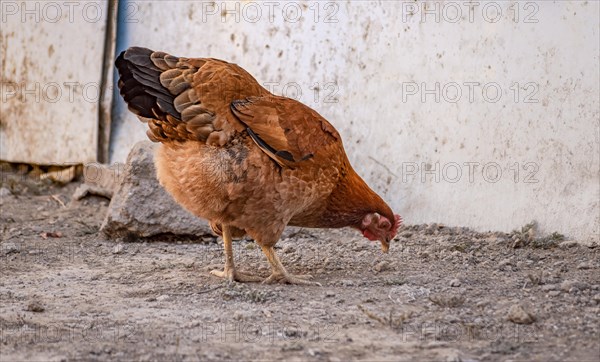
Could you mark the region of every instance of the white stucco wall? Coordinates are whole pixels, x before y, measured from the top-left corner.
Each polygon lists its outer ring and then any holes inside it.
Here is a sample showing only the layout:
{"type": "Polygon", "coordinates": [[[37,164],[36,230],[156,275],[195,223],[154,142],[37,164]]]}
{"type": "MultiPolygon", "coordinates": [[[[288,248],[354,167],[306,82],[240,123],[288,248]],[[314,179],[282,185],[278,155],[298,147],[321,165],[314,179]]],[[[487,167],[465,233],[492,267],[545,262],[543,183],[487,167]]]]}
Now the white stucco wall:
{"type": "Polygon", "coordinates": [[[1,60],[0,99],[0,159],[5,161],[41,164],[75,164],[95,161],[97,156],[98,126],[98,109],[107,15],[107,1],[64,2],[44,1],[1,1],[0,6],[0,56],[1,60]]]}
{"type": "MultiPolygon", "coordinates": [[[[276,1],[269,3],[238,2],[146,1],[122,3],[118,51],[135,44],[184,56],[216,57],[241,64],[264,84],[274,86],[275,93],[294,96],[301,90],[300,100],[319,111],[342,133],[348,155],[358,172],[410,223],[437,222],[476,228],[509,231],[535,219],[544,232],[558,231],[574,238],[597,238],[600,230],[599,20],[599,2],[481,2],[468,6],[461,2],[372,2],[362,1],[289,3],[276,1]],[[315,98],[314,86],[317,82],[320,90],[315,98]]],[[[145,137],[143,125],[121,108],[113,125],[112,161],[123,161],[131,145],[145,137]]]]}

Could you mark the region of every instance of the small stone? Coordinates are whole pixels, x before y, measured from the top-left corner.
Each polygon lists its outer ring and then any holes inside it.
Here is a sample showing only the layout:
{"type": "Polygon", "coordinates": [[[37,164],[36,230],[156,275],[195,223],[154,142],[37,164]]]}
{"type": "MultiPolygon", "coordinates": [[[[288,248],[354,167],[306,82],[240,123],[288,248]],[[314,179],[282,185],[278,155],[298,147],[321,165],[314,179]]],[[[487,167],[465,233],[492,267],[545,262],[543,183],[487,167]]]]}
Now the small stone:
{"type": "Polygon", "coordinates": [[[568,292],[573,293],[578,290],[590,289],[589,288],[589,284],[583,282],[570,280],[566,280],[561,283],[561,290],[568,292]]]}
{"type": "Polygon", "coordinates": [[[0,197],[3,197],[12,196],[12,192],[7,188],[5,187],[1,187],[0,190],[0,197]]]}
{"type": "Polygon", "coordinates": [[[233,320],[239,321],[243,321],[247,319],[248,317],[248,313],[243,311],[237,310],[233,312],[233,317],[232,315],[233,320]]]}
{"type": "Polygon", "coordinates": [[[593,269],[594,266],[593,265],[591,262],[581,262],[581,263],[577,265],[577,269],[582,270],[593,269]]]}
{"type": "Polygon", "coordinates": [[[312,357],[314,357],[322,355],[322,353],[321,351],[317,349],[311,349],[313,348],[307,350],[308,354],[312,357]]]}
{"type": "Polygon", "coordinates": [[[541,287],[542,291],[552,291],[557,289],[557,285],[553,284],[546,284],[548,285],[544,285],[541,287]]]}
{"type": "Polygon", "coordinates": [[[389,263],[386,261],[382,261],[375,265],[374,270],[379,273],[383,271],[388,270],[390,267],[389,263]]]}
{"type": "Polygon", "coordinates": [[[484,308],[488,306],[491,303],[489,302],[491,301],[483,299],[485,300],[482,300],[476,303],[476,306],[480,308],[484,308]]]}
{"type": "Polygon", "coordinates": [[[567,240],[569,241],[564,241],[559,244],[559,247],[563,249],[571,248],[577,246],[578,244],[578,242],[571,240],[567,240]]]}
{"type": "Polygon", "coordinates": [[[329,297],[335,297],[335,293],[332,291],[326,291],[325,293],[325,297],[331,298],[329,297]]]}
{"type": "Polygon", "coordinates": [[[559,247],[564,249],[567,248],[571,248],[577,246],[584,246],[590,248],[595,248],[599,246],[600,244],[597,240],[591,239],[587,239],[589,240],[576,240],[578,241],[572,240],[564,241],[559,244],[559,247]]]}
{"type": "Polygon", "coordinates": [[[504,259],[498,263],[498,267],[501,269],[505,267],[506,266],[512,265],[512,261],[509,259],[504,259]]]}
{"type": "Polygon", "coordinates": [[[450,281],[450,286],[453,287],[460,287],[461,285],[461,281],[459,279],[455,278],[450,281]]]}
{"type": "Polygon", "coordinates": [[[0,244],[0,249],[4,255],[9,255],[15,253],[20,253],[20,249],[18,245],[14,243],[4,243],[0,244]]]}
{"type": "Polygon", "coordinates": [[[444,320],[449,323],[457,323],[461,321],[461,319],[457,316],[453,314],[449,314],[444,317],[444,320]]]}
{"type": "Polygon", "coordinates": [[[591,298],[597,303],[600,303],[600,293],[596,294],[591,298]]]}
{"type": "Polygon", "coordinates": [[[559,296],[561,293],[561,291],[555,290],[548,292],[548,296],[553,297],[559,296]]]}
{"type": "Polygon", "coordinates": [[[161,295],[155,299],[158,301],[166,301],[170,299],[170,296],[165,294],[166,295],[161,295]]]}
{"type": "Polygon", "coordinates": [[[535,321],[535,317],[531,314],[523,309],[520,305],[516,304],[511,306],[508,313],[508,320],[514,323],[519,324],[530,324],[535,321]]]}
{"type": "Polygon", "coordinates": [[[342,286],[350,287],[355,285],[353,281],[351,280],[341,280],[340,283],[342,286]]]}
{"type": "Polygon", "coordinates": [[[26,311],[40,313],[45,311],[45,308],[40,301],[34,301],[30,302],[25,310],[26,311]]]}
{"type": "Polygon", "coordinates": [[[121,254],[123,252],[124,248],[125,247],[121,244],[117,244],[113,249],[113,254],[121,254]]]}

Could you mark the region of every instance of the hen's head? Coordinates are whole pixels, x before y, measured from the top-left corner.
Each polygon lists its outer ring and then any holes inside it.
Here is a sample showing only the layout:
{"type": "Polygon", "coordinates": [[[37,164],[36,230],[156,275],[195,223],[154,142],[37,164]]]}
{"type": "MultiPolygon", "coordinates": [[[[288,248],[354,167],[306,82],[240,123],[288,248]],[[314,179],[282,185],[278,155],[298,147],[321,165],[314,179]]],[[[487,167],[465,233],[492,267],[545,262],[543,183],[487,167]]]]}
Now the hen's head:
{"type": "Polygon", "coordinates": [[[402,223],[402,218],[398,215],[394,215],[394,220],[392,221],[386,217],[376,212],[367,214],[363,218],[359,229],[365,237],[372,241],[379,240],[382,245],[382,249],[384,253],[388,252],[391,240],[396,236],[398,230],[402,223]]]}

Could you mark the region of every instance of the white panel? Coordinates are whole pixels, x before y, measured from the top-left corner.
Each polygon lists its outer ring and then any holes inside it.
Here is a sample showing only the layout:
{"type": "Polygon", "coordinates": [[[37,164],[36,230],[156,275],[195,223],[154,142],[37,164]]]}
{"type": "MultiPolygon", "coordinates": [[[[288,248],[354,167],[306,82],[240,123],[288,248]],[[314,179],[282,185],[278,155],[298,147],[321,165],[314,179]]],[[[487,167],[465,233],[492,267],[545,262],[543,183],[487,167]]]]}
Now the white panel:
{"type": "MultiPolygon", "coordinates": [[[[297,83],[302,91],[301,100],[323,114],[343,135],[348,155],[357,169],[409,223],[438,222],[484,229],[508,231],[536,219],[544,232],[560,231],[571,237],[594,238],[600,230],[599,128],[599,2],[481,2],[469,7],[462,2],[366,2],[362,1],[293,3],[215,2],[165,2],[130,2],[126,37],[123,46],[139,45],[184,56],[218,57],[242,65],[263,83],[276,82],[275,93],[293,95],[297,83]],[[320,89],[318,98],[311,87],[318,83],[320,89]],[[430,164],[433,174],[425,172],[430,164]],[[496,169],[502,174],[496,181],[496,169]],[[501,90],[497,100],[495,89],[501,90]],[[333,99],[325,99],[333,91],[333,99]]],[[[113,160],[123,160],[131,144],[145,137],[141,124],[128,114],[113,148],[113,160]]]]}
{"type": "Polygon", "coordinates": [[[1,57],[0,148],[0,160],[41,164],[57,163],[61,164],[82,163],[96,160],[98,132],[98,105],[102,68],[107,1],[63,2],[37,1],[1,1],[1,57]]]}

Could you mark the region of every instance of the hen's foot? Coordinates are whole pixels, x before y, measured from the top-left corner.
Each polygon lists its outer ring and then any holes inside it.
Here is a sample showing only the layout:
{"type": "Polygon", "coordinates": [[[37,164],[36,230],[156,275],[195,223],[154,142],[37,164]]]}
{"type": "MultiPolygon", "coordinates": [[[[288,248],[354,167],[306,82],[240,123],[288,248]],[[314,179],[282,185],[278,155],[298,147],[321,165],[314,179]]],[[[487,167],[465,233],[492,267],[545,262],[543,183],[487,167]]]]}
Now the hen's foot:
{"type": "Polygon", "coordinates": [[[262,249],[272,267],[272,274],[262,282],[268,284],[279,282],[301,285],[314,285],[321,286],[321,283],[315,282],[308,280],[313,277],[309,275],[295,275],[288,273],[277,256],[272,246],[261,246],[262,249]]]}
{"type": "Polygon", "coordinates": [[[271,284],[279,282],[284,283],[302,285],[311,285],[322,286],[320,283],[309,280],[313,277],[310,275],[296,275],[287,273],[283,274],[279,273],[273,273],[267,278],[262,282],[265,284],[271,284]]]}
{"type": "Polygon", "coordinates": [[[231,282],[235,281],[240,282],[259,282],[263,280],[263,278],[253,275],[240,272],[235,269],[229,268],[226,267],[223,271],[218,270],[214,270],[210,271],[210,274],[223,278],[231,282]]]}

